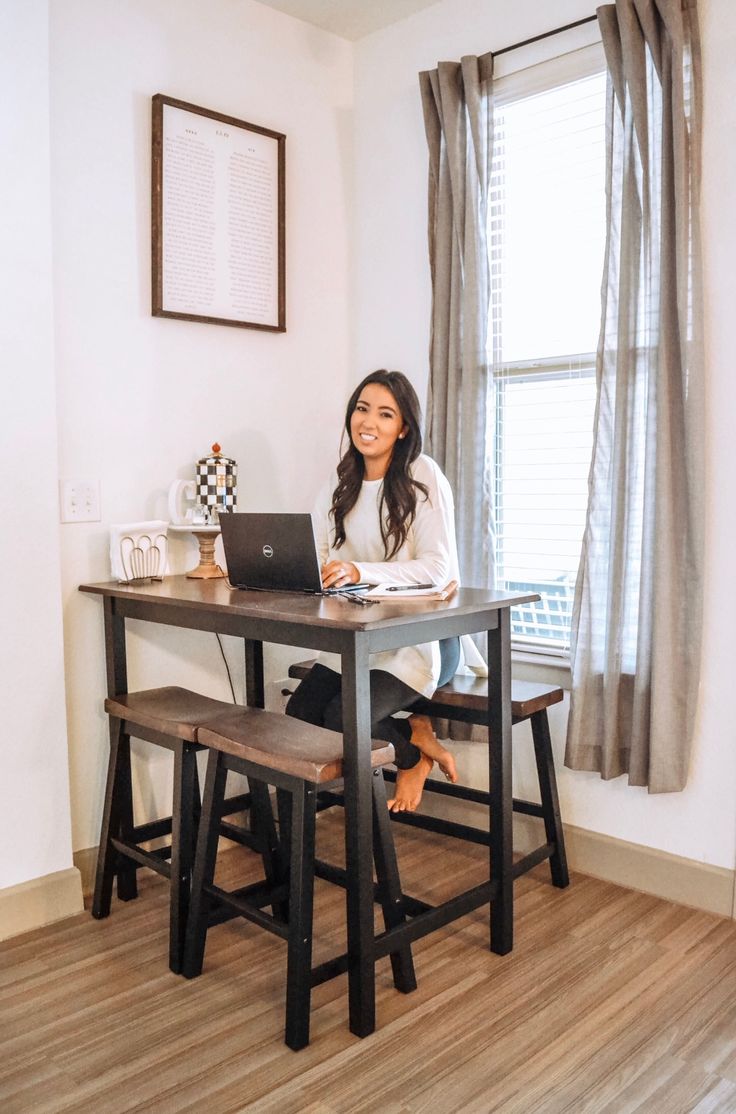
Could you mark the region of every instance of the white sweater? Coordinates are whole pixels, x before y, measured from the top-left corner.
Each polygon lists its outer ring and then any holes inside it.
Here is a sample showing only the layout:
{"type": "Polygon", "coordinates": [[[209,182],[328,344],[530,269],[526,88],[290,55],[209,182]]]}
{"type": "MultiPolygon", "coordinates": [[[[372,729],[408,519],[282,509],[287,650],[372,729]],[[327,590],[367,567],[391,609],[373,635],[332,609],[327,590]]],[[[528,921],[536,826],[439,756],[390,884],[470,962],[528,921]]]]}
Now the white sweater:
{"type": "MultiPolygon", "coordinates": [[[[441,585],[459,577],[454,521],[454,501],[449,483],[435,462],[426,455],[421,455],[411,468],[411,477],[428,488],[427,498],[418,490],[415,517],[403,545],[389,561],[385,559],[378,512],[383,480],[364,481],[357,502],[345,520],[346,540],[338,550],[333,547],[334,525],[329,513],[337,479],[335,472],[321,490],[312,514],[320,566],[331,559],[355,563],[361,579],[373,584],[430,582],[441,585]]],[[[440,669],[439,643],[433,642],[371,655],[370,667],[391,673],[422,695],[430,696],[436,687],[440,669]]],[[[462,646],[467,663],[474,672],[485,674],[485,666],[472,641],[463,637],[462,646]]],[[[325,665],[340,672],[340,656],[324,653],[318,659],[325,665]]]]}

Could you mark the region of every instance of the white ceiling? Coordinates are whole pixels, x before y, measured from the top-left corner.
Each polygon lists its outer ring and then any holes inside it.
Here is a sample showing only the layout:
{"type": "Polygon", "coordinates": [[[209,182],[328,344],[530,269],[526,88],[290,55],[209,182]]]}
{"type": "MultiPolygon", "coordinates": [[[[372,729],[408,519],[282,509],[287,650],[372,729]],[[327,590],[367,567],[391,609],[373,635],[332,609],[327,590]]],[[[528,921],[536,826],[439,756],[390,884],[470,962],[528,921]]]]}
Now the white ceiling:
{"type": "Polygon", "coordinates": [[[356,40],[377,30],[399,21],[416,12],[431,6],[439,0],[259,0],[265,5],[350,40],[356,40]]]}

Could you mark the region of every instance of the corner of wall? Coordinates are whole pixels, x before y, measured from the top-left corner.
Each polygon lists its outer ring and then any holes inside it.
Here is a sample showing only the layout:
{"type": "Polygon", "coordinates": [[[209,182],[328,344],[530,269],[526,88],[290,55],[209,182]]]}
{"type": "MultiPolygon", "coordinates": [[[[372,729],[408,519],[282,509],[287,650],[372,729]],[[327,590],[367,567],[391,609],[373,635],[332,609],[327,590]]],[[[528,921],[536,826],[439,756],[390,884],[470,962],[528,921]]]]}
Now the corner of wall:
{"type": "Polygon", "coordinates": [[[75,866],[70,868],[0,890],[0,941],[44,926],[83,912],[82,881],[80,872],[75,866]]]}

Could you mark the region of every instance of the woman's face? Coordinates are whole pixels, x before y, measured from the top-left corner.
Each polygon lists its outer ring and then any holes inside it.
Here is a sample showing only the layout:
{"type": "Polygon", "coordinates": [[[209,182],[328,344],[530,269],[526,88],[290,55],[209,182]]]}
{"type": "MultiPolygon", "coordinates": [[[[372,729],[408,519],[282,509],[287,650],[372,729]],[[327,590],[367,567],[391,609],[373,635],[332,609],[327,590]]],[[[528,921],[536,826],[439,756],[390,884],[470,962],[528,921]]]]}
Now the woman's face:
{"type": "Polygon", "coordinates": [[[364,459],[366,479],[381,479],[387,471],[396,441],[405,435],[407,428],[392,392],[382,384],[368,383],[361,392],[350,419],[350,431],[353,444],[364,459]]]}

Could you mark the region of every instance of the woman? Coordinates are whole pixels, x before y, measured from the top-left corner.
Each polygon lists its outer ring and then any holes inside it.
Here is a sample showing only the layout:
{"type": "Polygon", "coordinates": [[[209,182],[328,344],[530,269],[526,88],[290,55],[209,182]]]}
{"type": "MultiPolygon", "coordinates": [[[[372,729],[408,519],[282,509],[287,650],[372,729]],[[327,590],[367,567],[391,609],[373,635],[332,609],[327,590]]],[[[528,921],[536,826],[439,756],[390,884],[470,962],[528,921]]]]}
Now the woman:
{"type": "MultiPolygon", "coordinates": [[[[358,582],[407,584],[430,583],[441,585],[458,577],[452,492],[438,465],[421,453],[420,406],[414,389],[403,373],[381,370],[368,375],[354,391],[348,403],[345,422],[348,443],[336,472],[319,496],[313,517],[324,588],[343,588],[358,582]]],[[[372,736],[394,743],[397,771],[396,791],[388,806],[395,811],[413,811],[418,806],[425,781],[436,760],[450,782],[457,780],[454,758],[438,743],[427,717],[393,718],[395,712],[410,708],[420,696],[428,696],[455,673],[461,656],[457,638],[372,655],[370,677],[372,736]]],[[[296,690],[285,709],[289,715],[338,731],[342,730],[340,656],[324,654],[296,690]]]]}

